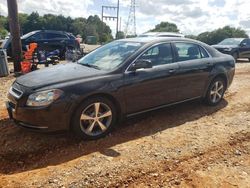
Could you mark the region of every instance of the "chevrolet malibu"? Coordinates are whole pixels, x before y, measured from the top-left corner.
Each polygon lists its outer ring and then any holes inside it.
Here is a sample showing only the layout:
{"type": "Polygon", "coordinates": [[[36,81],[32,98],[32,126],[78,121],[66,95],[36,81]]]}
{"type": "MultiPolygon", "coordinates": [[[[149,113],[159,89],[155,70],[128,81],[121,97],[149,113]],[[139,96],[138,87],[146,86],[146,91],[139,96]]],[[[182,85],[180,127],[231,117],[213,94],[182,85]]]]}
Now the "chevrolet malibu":
{"type": "Polygon", "coordinates": [[[218,105],[221,101],[225,92],[232,82],[235,70],[235,61],[233,57],[221,53],[209,46],[203,43],[194,40],[182,38],[156,38],[144,37],[140,38],[126,39],[114,41],[99,48],[85,56],[76,63],[63,64],[49,68],[39,70],[17,78],[11,87],[8,96],[9,101],[6,104],[9,115],[18,125],[29,129],[45,131],[72,130],[76,136],[86,139],[96,139],[107,135],[121,119],[175,104],[196,99],[201,99],[209,105],[218,105]]]}

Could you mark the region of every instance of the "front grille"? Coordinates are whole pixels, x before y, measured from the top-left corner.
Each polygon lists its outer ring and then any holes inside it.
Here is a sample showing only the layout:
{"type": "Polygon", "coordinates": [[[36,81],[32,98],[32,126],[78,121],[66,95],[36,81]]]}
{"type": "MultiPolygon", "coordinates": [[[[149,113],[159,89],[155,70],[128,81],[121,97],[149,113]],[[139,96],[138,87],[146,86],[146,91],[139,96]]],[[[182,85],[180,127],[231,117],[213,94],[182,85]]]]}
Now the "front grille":
{"type": "Polygon", "coordinates": [[[16,88],[12,86],[9,91],[9,93],[13,96],[18,99],[22,97],[21,96],[23,95],[23,92],[16,88]]]}

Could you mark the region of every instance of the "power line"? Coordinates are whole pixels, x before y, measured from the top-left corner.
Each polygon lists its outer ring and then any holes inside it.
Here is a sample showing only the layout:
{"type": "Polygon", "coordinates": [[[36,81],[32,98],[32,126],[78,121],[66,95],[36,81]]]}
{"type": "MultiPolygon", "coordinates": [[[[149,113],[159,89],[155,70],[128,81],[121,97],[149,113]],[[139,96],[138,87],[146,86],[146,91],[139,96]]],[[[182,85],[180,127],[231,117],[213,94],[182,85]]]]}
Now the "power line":
{"type": "Polygon", "coordinates": [[[136,9],[136,4],[135,0],[131,0],[129,14],[128,19],[125,30],[125,36],[130,35],[131,35],[135,36],[136,34],[136,13],[135,15],[136,9]]]}

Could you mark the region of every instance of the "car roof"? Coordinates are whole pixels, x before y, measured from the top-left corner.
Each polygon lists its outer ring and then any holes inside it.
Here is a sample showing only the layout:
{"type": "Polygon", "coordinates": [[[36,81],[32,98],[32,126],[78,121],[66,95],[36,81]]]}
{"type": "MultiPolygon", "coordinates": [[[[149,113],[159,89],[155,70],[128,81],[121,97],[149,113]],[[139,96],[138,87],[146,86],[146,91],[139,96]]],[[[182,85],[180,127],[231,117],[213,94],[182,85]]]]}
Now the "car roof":
{"type": "Polygon", "coordinates": [[[249,38],[240,38],[234,37],[236,38],[227,38],[223,40],[229,39],[242,40],[247,39],[249,38]]]}
{"type": "Polygon", "coordinates": [[[145,36],[149,36],[147,37],[154,36],[159,36],[157,37],[163,36],[176,37],[174,36],[179,37],[184,37],[184,35],[180,33],[170,32],[146,32],[148,33],[144,33],[140,35],[139,36],[139,37],[142,36],[140,37],[145,36]]]}
{"type": "Polygon", "coordinates": [[[120,39],[119,41],[136,42],[147,43],[151,43],[156,42],[154,43],[161,42],[165,42],[178,41],[182,41],[191,42],[202,43],[199,41],[195,40],[186,38],[174,37],[157,37],[153,36],[155,37],[138,37],[132,38],[120,39]]]}
{"type": "Polygon", "coordinates": [[[117,41],[131,42],[135,42],[144,43],[144,45],[151,45],[163,42],[188,42],[200,45],[201,46],[207,50],[212,57],[219,56],[220,56],[220,53],[212,47],[207,44],[197,40],[187,38],[177,37],[136,37],[134,38],[121,39],[117,41]]]}
{"type": "Polygon", "coordinates": [[[34,34],[38,32],[43,32],[56,33],[63,34],[67,34],[71,35],[71,33],[65,31],[51,30],[35,30],[28,33],[34,33],[34,34]]]}

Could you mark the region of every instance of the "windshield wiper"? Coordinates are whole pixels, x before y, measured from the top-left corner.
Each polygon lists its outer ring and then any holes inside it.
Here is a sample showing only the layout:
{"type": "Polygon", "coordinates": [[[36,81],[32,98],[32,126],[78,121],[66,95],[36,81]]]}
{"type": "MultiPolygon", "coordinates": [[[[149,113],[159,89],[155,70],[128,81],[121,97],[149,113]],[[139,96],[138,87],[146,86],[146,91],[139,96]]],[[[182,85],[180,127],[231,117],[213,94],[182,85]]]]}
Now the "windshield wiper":
{"type": "Polygon", "coordinates": [[[81,65],[93,68],[100,70],[101,70],[100,67],[99,67],[96,65],[94,65],[86,63],[81,63],[83,64],[79,63],[81,65]]]}

